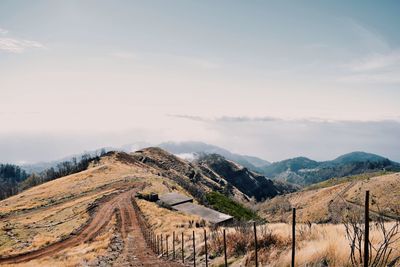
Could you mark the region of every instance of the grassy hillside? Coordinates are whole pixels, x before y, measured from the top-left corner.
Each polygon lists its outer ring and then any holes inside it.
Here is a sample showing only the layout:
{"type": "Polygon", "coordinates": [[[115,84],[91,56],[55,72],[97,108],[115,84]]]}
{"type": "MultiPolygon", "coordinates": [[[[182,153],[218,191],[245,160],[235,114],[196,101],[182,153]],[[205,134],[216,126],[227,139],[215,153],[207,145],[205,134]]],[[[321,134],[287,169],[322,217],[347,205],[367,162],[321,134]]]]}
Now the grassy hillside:
{"type": "Polygon", "coordinates": [[[384,171],[380,171],[376,172],[370,172],[361,174],[342,177],[332,178],[325,181],[319,183],[313,184],[305,188],[304,190],[311,190],[329,187],[340,184],[345,183],[357,181],[360,181],[369,179],[373,177],[380,176],[393,173],[394,172],[384,171]]]}
{"type": "Polygon", "coordinates": [[[267,220],[274,221],[287,221],[290,215],[291,208],[296,207],[298,211],[298,216],[299,221],[324,222],[336,221],[338,214],[344,207],[357,210],[363,206],[365,191],[370,189],[371,199],[371,210],[376,212],[380,211],[391,216],[400,216],[400,173],[395,173],[380,175],[383,173],[375,173],[376,177],[371,174],[349,177],[341,179],[333,179],[306,189],[302,191],[274,198],[259,205],[259,210],[267,220]]]}
{"type": "MultiPolygon", "coordinates": [[[[226,181],[216,174],[208,176],[197,165],[181,160],[166,152],[156,148],[150,148],[132,154],[120,153],[111,153],[94,162],[84,171],[57,179],[32,188],[0,202],[0,254],[4,257],[25,253],[29,254],[48,249],[48,253],[43,257],[20,263],[15,266],[98,266],[101,262],[108,266],[122,266],[128,261],[137,261],[137,257],[146,257],[150,255],[136,250],[138,242],[138,225],[131,226],[136,217],[132,213],[131,193],[138,191],[145,193],[154,192],[160,194],[173,191],[188,195],[193,191],[203,194],[206,202],[216,209],[244,220],[260,220],[259,215],[237,201],[246,201],[244,195],[234,186],[232,198],[218,192],[224,192],[226,181]],[[60,250],[50,250],[60,244],[65,246],[60,250]],[[88,235],[82,234],[82,229],[89,231],[88,235]]],[[[372,178],[340,183],[333,186],[300,192],[275,198],[261,205],[261,215],[269,220],[290,220],[290,208],[295,205],[299,210],[298,220],[328,221],[330,214],[329,205],[341,191],[350,203],[362,203],[362,192],[366,189],[371,190],[373,202],[371,207],[375,210],[378,204],[389,203],[394,205],[382,205],[386,213],[395,213],[400,204],[398,200],[400,189],[400,174],[396,173],[372,178]]],[[[209,233],[210,255],[214,255],[210,266],[218,266],[223,258],[221,251],[221,229],[210,228],[200,218],[160,207],[156,203],[138,199],[138,204],[152,229],[158,234],[185,233],[186,259],[190,262],[192,247],[190,236],[194,230],[200,243],[204,233],[203,228],[209,233]]],[[[299,224],[298,251],[300,264],[312,263],[319,264],[327,259],[334,266],[343,266],[344,260],[348,255],[348,249],[338,250],[347,244],[342,226],[323,225],[315,226],[306,233],[303,225],[299,224]]],[[[287,266],[290,250],[289,224],[268,224],[259,227],[260,259],[263,263],[273,266],[287,266]]],[[[233,264],[245,266],[253,266],[251,236],[243,223],[241,226],[226,228],[229,260],[233,264]]],[[[197,257],[202,259],[203,250],[199,249],[197,257]]],[[[166,262],[166,266],[176,266],[166,262]]],[[[155,264],[147,266],[161,266],[155,264]]]]}
{"type": "MultiPolygon", "coordinates": [[[[75,235],[81,229],[90,222],[93,214],[103,202],[131,189],[135,189],[145,193],[152,192],[160,194],[175,191],[194,196],[197,201],[202,201],[234,216],[239,219],[254,219],[257,215],[236,201],[247,201],[247,197],[235,187],[231,187],[232,199],[218,193],[210,193],[214,191],[223,192],[227,182],[219,177],[209,177],[195,165],[179,159],[163,150],[155,148],[149,148],[130,155],[125,153],[109,153],[90,165],[87,170],[57,179],[32,188],[0,202],[0,253],[2,257],[15,255],[43,248],[75,235]]],[[[86,243],[78,250],[74,247],[55,254],[51,257],[30,262],[31,266],[37,265],[52,266],[59,265],[74,266],[83,260],[89,263],[108,253],[107,248],[118,235],[118,231],[111,231],[119,227],[119,213],[115,213],[105,228],[112,232],[103,236],[98,243],[92,242],[86,243]]],[[[200,218],[158,207],[156,204],[143,201],[139,201],[139,205],[143,208],[146,216],[156,231],[168,231],[172,229],[186,229],[200,223],[200,218]]]]}

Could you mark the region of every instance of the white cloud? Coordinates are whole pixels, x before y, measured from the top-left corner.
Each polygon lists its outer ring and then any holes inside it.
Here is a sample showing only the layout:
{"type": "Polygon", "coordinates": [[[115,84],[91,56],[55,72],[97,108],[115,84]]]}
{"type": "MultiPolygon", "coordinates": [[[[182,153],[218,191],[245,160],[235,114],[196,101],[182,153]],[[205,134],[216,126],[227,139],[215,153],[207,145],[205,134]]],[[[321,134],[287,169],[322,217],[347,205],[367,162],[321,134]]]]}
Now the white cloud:
{"type": "Polygon", "coordinates": [[[8,33],[8,30],[6,30],[2,28],[0,28],[0,34],[4,34],[4,35],[8,33]]]}
{"type": "Polygon", "coordinates": [[[45,46],[38,42],[34,41],[20,39],[10,38],[0,38],[0,51],[3,51],[11,53],[21,53],[31,48],[45,48],[43,47],[45,46]]]}
{"type": "Polygon", "coordinates": [[[356,36],[358,36],[362,43],[360,44],[364,50],[364,54],[342,65],[341,68],[343,72],[338,79],[339,82],[362,83],[388,83],[386,84],[400,83],[400,49],[391,47],[385,39],[376,32],[365,27],[350,19],[350,27],[356,36]]]}
{"type": "Polygon", "coordinates": [[[400,67],[400,51],[391,51],[387,53],[382,53],[380,54],[376,53],[369,55],[364,58],[354,61],[348,65],[349,69],[355,72],[371,71],[382,70],[393,67],[400,67]]]}
{"type": "Polygon", "coordinates": [[[342,82],[363,83],[400,83],[400,50],[392,50],[385,53],[373,53],[362,58],[353,61],[345,65],[344,68],[347,73],[343,76],[338,79],[342,82]]]}

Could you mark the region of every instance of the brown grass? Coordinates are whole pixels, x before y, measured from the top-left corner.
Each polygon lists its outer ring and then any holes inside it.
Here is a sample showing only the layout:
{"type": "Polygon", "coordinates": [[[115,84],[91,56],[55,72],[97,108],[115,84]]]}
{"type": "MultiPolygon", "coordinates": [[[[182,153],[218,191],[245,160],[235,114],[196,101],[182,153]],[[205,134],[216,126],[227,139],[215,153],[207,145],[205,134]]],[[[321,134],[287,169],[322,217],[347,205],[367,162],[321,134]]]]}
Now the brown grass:
{"type": "Polygon", "coordinates": [[[263,217],[272,222],[286,222],[290,216],[291,209],[280,209],[279,206],[286,202],[290,203],[290,207],[296,207],[298,221],[303,222],[311,221],[312,222],[326,222],[331,221],[333,216],[329,208],[331,203],[337,203],[342,198],[346,200],[357,204],[362,205],[364,200],[365,191],[370,189],[371,197],[371,208],[374,212],[380,210],[385,213],[392,215],[400,214],[400,173],[395,173],[386,175],[369,178],[362,180],[356,180],[352,182],[343,183],[329,187],[312,190],[301,191],[283,196],[270,200],[258,205],[257,208],[263,217]]]}
{"type": "MultiPolygon", "coordinates": [[[[328,224],[318,225],[314,224],[311,228],[307,225],[298,225],[296,230],[297,234],[296,261],[296,266],[319,266],[323,264],[334,267],[351,267],[349,259],[350,253],[350,247],[345,235],[345,229],[343,225],[338,225],[328,224]]],[[[257,226],[259,245],[259,260],[263,266],[271,266],[275,267],[290,266],[291,258],[291,225],[282,223],[257,226]]],[[[232,229],[227,229],[227,252],[230,259],[233,263],[232,266],[254,266],[255,255],[254,252],[254,236],[251,228],[247,230],[243,229],[232,229]]],[[[219,266],[222,262],[223,251],[222,230],[219,230],[216,237],[211,238],[210,247],[211,253],[219,257],[212,262],[211,266],[219,266]]],[[[376,227],[371,227],[371,242],[375,245],[382,241],[382,236],[376,227]]],[[[394,251],[391,260],[400,257],[400,241],[392,245],[394,251]]],[[[392,223],[388,223],[389,228],[392,223]]]]}
{"type": "Polygon", "coordinates": [[[112,238],[116,229],[116,218],[114,215],[109,224],[108,229],[110,230],[104,232],[95,238],[92,242],[88,243],[84,243],[78,246],[66,249],[61,252],[57,253],[51,257],[46,257],[41,259],[35,260],[25,263],[16,264],[10,265],[4,265],[7,266],[30,267],[30,266],[67,267],[80,266],[84,265],[85,266],[89,265],[94,266],[96,263],[96,259],[101,259],[108,253],[108,249],[110,245],[110,241],[112,238]]]}

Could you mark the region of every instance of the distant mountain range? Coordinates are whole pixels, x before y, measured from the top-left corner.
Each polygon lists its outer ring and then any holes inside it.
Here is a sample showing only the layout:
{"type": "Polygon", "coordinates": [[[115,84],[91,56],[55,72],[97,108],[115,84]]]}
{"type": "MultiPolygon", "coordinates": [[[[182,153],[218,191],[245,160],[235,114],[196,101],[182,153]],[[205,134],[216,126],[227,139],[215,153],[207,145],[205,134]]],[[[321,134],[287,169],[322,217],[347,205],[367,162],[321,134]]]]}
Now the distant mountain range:
{"type": "Polygon", "coordinates": [[[231,161],[235,162],[252,171],[276,180],[304,186],[323,181],[335,177],[340,177],[357,174],[382,170],[391,171],[400,171],[400,164],[378,155],[364,152],[354,152],[343,155],[331,161],[317,161],[304,157],[298,157],[272,163],[259,158],[245,155],[234,154],[225,149],[215,146],[199,142],[183,142],[181,143],[170,142],[157,145],[171,153],[187,158],[193,159],[201,157],[202,154],[210,155],[211,154],[218,154],[231,161]]]}
{"type": "Polygon", "coordinates": [[[298,157],[277,162],[271,164],[260,168],[259,171],[268,177],[279,180],[300,185],[308,185],[326,180],[335,177],[341,177],[369,172],[373,172],[381,170],[392,171],[400,171],[400,164],[378,155],[362,152],[353,152],[341,156],[333,160],[319,162],[303,157],[298,157]]]}
{"type": "MultiPolygon", "coordinates": [[[[244,167],[248,170],[278,181],[292,183],[298,185],[305,186],[316,183],[335,177],[340,177],[369,172],[373,172],[382,170],[391,171],[400,171],[400,164],[378,155],[364,152],[354,152],[343,155],[333,160],[327,161],[317,161],[304,157],[298,157],[284,160],[272,163],[266,160],[257,157],[233,153],[223,148],[201,142],[167,142],[156,145],[143,142],[128,144],[118,148],[109,147],[104,149],[107,151],[116,150],[118,151],[131,152],[147,147],[154,146],[159,147],[173,154],[190,161],[198,160],[206,155],[210,155],[215,154],[223,156],[227,160],[234,162],[244,167]]],[[[70,160],[73,156],[67,157],[62,160],[46,163],[42,163],[20,166],[28,172],[39,172],[47,168],[53,167],[63,160],[70,160]]],[[[95,150],[87,153],[91,154],[96,153],[101,150],[95,150]]],[[[74,155],[74,157],[79,157],[79,155],[74,155]]]]}
{"type": "Polygon", "coordinates": [[[201,142],[165,142],[167,143],[162,143],[157,146],[171,153],[178,155],[193,154],[196,156],[203,154],[218,154],[229,160],[233,161],[243,166],[252,170],[258,170],[259,167],[264,167],[270,165],[271,163],[263,159],[257,157],[237,154],[231,152],[225,149],[212,145],[201,142]]]}

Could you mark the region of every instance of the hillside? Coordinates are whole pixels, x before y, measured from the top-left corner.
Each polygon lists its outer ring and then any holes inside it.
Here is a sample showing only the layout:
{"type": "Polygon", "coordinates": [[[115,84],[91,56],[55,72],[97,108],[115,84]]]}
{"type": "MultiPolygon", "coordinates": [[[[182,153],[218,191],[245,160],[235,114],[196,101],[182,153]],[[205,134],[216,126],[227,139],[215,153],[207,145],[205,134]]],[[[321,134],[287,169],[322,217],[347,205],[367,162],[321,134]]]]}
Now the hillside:
{"type": "Polygon", "coordinates": [[[362,152],[353,152],[341,156],[333,160],[320,162],[303,157],[299,157],[273,163],[267,166],[261,167],[261,173],[265,174],[266,176],[274,179],[305,186],[323,181],[335,177],[340,177],[384,170],[389,171],[400,171],[400,164],[378,155],[362,152]]]}
{"type": "MultiPolygon", "coordinates": [[[[233,185],[228,186],[228,182],[218,174],[208,175],[204,172],[204,167],[183,160],[159,148],[148,148],[129,154],[121,152],[110,152],[91,164],[87,170],[57,179],[32,188],[0,202],[0,256],[0,264],[9,261],[3,258],[13,256],[21,263],[29,259],[30,266],[35,265],[52,266],[57,265],[74,266],[78,264],[92,265],[101,258],[111,262],[124,262],[132,245],[124,233],[133,226],[125,216],[132,216],[131,206],[127,204],[131,196],[138,192],[146,193],[153,192],[160,194],[175,191],[194,196],[197,201],[206,205],[208,200],[222,197],[224,202],[227,194],[237,201],[228,200],[227,205],[234,205],[236,214],[242,214],[247,209],[239,203],[247,203],[250,196],[233,185]],[[212,192],[220,192],[219,196],[208,194],[212,192]],[[15,256],[24,253],[31,256],[15,256]]],[[[154,230],[159,231],[191,227],[192,222],[200,222],[199,218],[174,212],[160,208],[156,204],[138,200],[140,206],[144,208],[146,215],[151,222],[154,230]]],[[[277,194],[274,184],[270,183],[273,194],[277,194]]],[[[230,212],[226,205],[223,212],[230,212]]],[[[239,172],[241,167],[235,166],[239,172]]]]}
{"type": "Polygon", "coordinates": [[[274,198],[259,205],[259,210],[265,218],[271,221],[286,221],[290,214],[292,207],[296,207],[298,211],[298,220],[304,222],[308,221],[315,222],[336,222],[340,221],[341,212],[346,209],[359,211],[364,202],[364,195],[366,190],[370,190],[372,215],[377,212],[388,215],[388,219],[393,218],[400,218],[400,173],[392,173],[373,177],[366,175],[355,176],[323,182],[321,185],[314,185],[308,189],[290,194],[274,198]]]}
{"type": "MultiPolygon", "coordinates": [[[[132,198],[136,200],[151,228],[156,234],[177,232],[185,234],[185,261],[191,263],[193,258],[191,236],[193,231],[197,234],[199,248],[197,254],[202,264],[204,253],[201,244],[204,228],[210,235],[210,253],[216,258],[210,258],[211,266],[220,266],[223,259],[221,252],[221,230],[213,228],[199,217],[160,207],[156,203],[136,198],[136,194],[177,192],[195,198],[195,202],[209,206],[238,218],[249,220],[259,219],[259,216],[245,206],[251,203],[249,199],[257,194],[281,194],[277,184],[238,165],[218,155],[209,155],[192,162],[185,161],[159,148],[147,148],[130,154],[119,152],[110,152],[100,157],[99,161],[93,161],[86,170],[57,179],[32,188],[0,202],[0,265],[11,266],[183,266],[177,262],[163,261],[149,250],[140,231],[140,224],[136,216],[137,212],[132,206],[132,198]]],[[[299,221],[315,218],[316,221],[328,221],[324,216],[324,209],[330,202],[335,193],[347,188],[348,200],[355,206],[362,201],[360,191],[370,187],[375,203],[393,203],[393,206],[384,206],[386,213],[395,213],[400,203],[393,200],[398,196],[400,173],[357,181],[363,183],[360,190],[355,184],[350,187],[344,183],[336,186],[341,188],[327,188],[290,194],[286,197],[277,196],[271,200],[259,205],[261,215],[270,220],[290,219],[290,209],[293,205],[299,208],[299,221]],[[288,208],[283,205],[275,205],[272,214],[267,213],[271,210],[270,203],[284,198],[289,205],[289,211],[281,211],[275,207],[288,208]]],[[[259,225],[260,243],[265,249],[260,250],[264,262],[274,262],[275,266],[287,266],[290,249],[289,225],[278,224],[259,225]],[[269,245],[271,240],[279,245],[269,245]]],[[[248,241],[249,234],[235,227],[227,227],[229,261],[233,264],[249,266],[253,266],[251,251],[236,249],[248,241]]],[[[339,231],[344,242],[343,229],[335,226],[316,226],[316,232],[311,237],[300,235],[299,253],[307,253],[309,245],[316,241],[327,242],[339,231]],[[319,233],[325,229],[331,229],[328,235],[319,233]]],[[[317,263],[321,262],[321,258],[313,253],[312,257],[300,257],[303,263],[312,262],[317,263]]],[[[329,254],[331,259],[342,258],[334,254],[329,254]]],[[[327,253],[325,248],[321,246],[321,252],[327,253]]]]}

